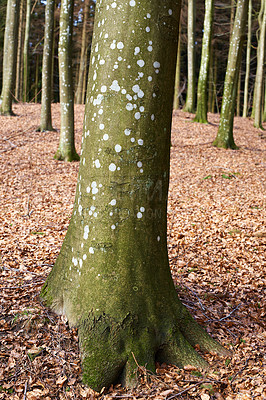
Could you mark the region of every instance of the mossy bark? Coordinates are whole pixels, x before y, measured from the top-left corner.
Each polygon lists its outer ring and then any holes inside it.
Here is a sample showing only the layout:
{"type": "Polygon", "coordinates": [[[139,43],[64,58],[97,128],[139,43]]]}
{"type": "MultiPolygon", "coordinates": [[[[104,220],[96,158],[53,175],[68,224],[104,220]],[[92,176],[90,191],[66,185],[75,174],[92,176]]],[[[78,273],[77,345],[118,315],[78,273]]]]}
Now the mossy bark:
{"type": "Polygon", "coordinates": [[[16,63],[16,56],[18,36],[18,24],[19,18],[20,0],[8,0],[7,6],[6,19],[4,42],[3,72],[3,80],[1,96],[0,101],[0,115],[14,115],[12,108],[12,104],[14,85],[15,81],[16,63]]]}
{"type": "Polygon", "coordinates": [[[188,28],[187,39],[188,41],[187,46],[188,80],[186,102],[184,110],[191,113],[195,113],[195,94],[196,86],[195,63],[195,32],[196,10],[196,5],[195,0],[188,0],[188,28]]]}
{"type": "Polygon", "coordinates": [[[217,147],[225,148],[238,149],[234,141],[233,132],[233,126],[236,100],[237,86],[243,42],[244,40],[247,17],[248,0],[238,0],[236,13],[233,30],[231,37],[227,67],[224,88],[222,104],[219,127],[217,135],[213,145],[217,147]]]}
{"type": "Polygon", "coordinates": [[[181,1],[173,0],[158,2],[151,0],[136,1],[107,0],[97,2],[94,34],[84,123],[82,152],[74,207],[68,231],[56,262],[42,290],[41,296],[55,311],[66,316],[70,324],[78,327],[83,369],[83,379],[85,383],[97,390],[119,381],[128,386],[136,385],[136,363],[154,371],[156,359],[180,365],[191,364],[205,367],[206,363],[192,347],[198,343],[203,350],[225,351],[194,321],[178,298],[170,273],[167,251],[167,200],[169,177],[171,123],[179,17],[181,1]]]}
{"type": "Polygon", "coordinates": [[[212,32],[213,10],[214,0],[205,0],[205,8],[204,29],[200,70],[199,77],[197,95],[197,108],[196,115],[194,121],[196,122],[207,123],[207,115],[208,105],[207,98],[208,100],[207,93],[208,79],[209,75],[210,59],[211,46],[212,32]]]}
{"type": "Polygon", "coordinates": [[[45,23],[44,46],[43,52],[42,71],[42,86],[41,109],[41,114],[40,131],[49,131],[53,130],[52,121],[51,107],[52,95],[52,83],[53,79],[52,70],[53,46],[54,34],[54,9],[55,7],[54,0],[47,0],[45,8],[45,23]]]}
{"type": "Polygon", "coordinates": [[[75,150],[74,135],[74,102],[73,85],[72,62],[72,44],[73,22],[73,8],[74,4],[73,0],[62,0],[60,14],[60,24],[59,47],[58,53],[59,55],[59,72],[60,94],[60,107],[61,113],[59,146],[54,158],[61,161],[72,161],[79,160],[79,156],[75,150]]]}

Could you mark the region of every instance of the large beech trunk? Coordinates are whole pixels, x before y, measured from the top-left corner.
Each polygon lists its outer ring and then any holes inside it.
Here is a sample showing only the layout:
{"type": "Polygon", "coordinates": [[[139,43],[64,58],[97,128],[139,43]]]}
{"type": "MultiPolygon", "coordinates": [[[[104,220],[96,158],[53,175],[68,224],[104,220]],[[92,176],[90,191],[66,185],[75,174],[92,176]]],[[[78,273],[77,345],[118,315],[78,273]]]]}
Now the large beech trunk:
{"type": "Polygon", "coordinates": [[[136,361],[150,370],[155,370],[155,360],[164,361],[182,366],[192,364],[204,367],[206,363],[191,346],[199,344],[202,350],[226,351],[211,339],[189,314],[178,298],[170,273],[167,251],[167,196],[168,192],[171,121],[179,17],[181,0],[171,0],[157,2],[150,0],[137,1],[105,0],[97,2],[97,7],[85,114],[82,152],[74,208],[68,231],[55,265],[42,291],[42,296],[55,311],[66,316],[70,324],[78,327],[83,367],[83,381],[96,390],[120,380],[124,385],[133,386],[136,382],[136,361]]]}

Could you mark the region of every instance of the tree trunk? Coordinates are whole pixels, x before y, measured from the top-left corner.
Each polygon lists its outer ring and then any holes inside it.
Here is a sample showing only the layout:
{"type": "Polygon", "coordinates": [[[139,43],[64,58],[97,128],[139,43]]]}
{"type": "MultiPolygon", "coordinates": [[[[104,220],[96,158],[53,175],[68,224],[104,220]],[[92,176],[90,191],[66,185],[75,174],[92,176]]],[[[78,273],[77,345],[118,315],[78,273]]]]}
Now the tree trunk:
{"type": "Polygon", "coordinates": [[[73,21],[73,10],[74,0],[61,0],[60,23],[59,47],[58,51],[59,59],[59,75],[60,97],[61,121],[59,146],[54,158],[63,161],[72,161],[79,160],[79,157],[75,150],[74,137],[74,103],[73,86],[72,63],[72,43],[73,21]]]}
{"type": "Polygon", "coordinates": [[[0,114],[5,115],[15,115],[12,111],[12,104],[13,92],[15,80],[16,64],[17,52],[18,30],[19,13],[20,5],[20,0],[8,0],[7,6],[5,31],[4,46],[3,71],[3,80],[1,97],[0,104],[0,114]]]}
{"type": "Polygon", "coordinates": [[[29,77],[28,60],[29,40],[30,26],[31,6],[31,0],[27,0],[26,3],[26,15],[25,34],[24,38],[23,59],[23,101],[26,102],[28,101],[28,83],[29,77]]]}
{"type": "Polygon", "coordinates": [[[266,122],[266,78],[265,76],[264,83],[264,107],[263,118],[263,122],[266,122]]]}
{"type": "Polygon", "coordinates": [[[223,96],[220,120],[217,136],[213,144],[215,146],[225,148],[237,149],[233,136],[233,126],[237,88],[237,79],[239,72],[243,42],[247,17],[248,0],[238,0],[234,25],[230,45],[229,52],[226,75],[225,79],[223,96]]]}
{"type": "Polygon", "coordinates": [[[86,52],[88,44],[87,25],[88,18],[89,12],[89,0],[85,0],[85,8],[83,14],[83,22],[82,37],[82,41],[80,57],[79,71],[78,78],[78,82],[76,92],[76,103],[79,104],[83,104],[84,100],[84,98],[82,98],[83,90],[83,80],[86,79],[85,73],[86,69],[86,65],[87,61],[86,56],[87,52],[86,52]]]}
{"type": "Polygon", "coordinates": [[[173,109],[175,110],[179,109],[180,102],[179,100],[180,92],[179,94],[180,88],[180,75],[181,51],[181,24],[180,22],[179,27],[178,43],[177,58],[176,66],[175,81],[175,87],[174,96],[173,109]]]}
{"type": "Polygon", "coordinates": [[[20,76],[22,57],[22,43],[23,17],[23,0],[22,0],[20,4],[19,26],[18,29],[18,43],[17,52],[16,71],[16,76],[15,93],[15,97],[17,100],[21,100],[20,95],[20,89],[21,83],[20,76]]]}
{"type": "Polygon", "coordinates": [[[240,65],[239,72],[237,80],[237,91],[236,108],[236,116],[240,117],[240,112],[241,96],[241,67],[240,65]]]}
{"type": "Polygon", "coordinates": [[[196,11],[195,0],[188,0],[188,29],[187,38],[188,42],[187,47],[188,71],[188,83],[186,100],[185,111],[192,113],[196,112],[195,111],[195,89],[196,85],[195,80],[196,82],[195,69],[195,27],[196,11]]]}
{"type": "Polygon", "coordinates": [[[209,71],[212,33],[213,9],[214,0],[205,0],[205,8],[204,29],[201,60],[200,70],[198,82],[197,99],[197,108],[196,115],[194,121],[203,123],[207,123],[207,113],[208,109],[207,94],[207,90],[209,71]]]}
{"type": "Polygon", "coordinates": [[[248,17],[248,33],[247,42],[246,63],[245,83],[244,90],[244,98],[243,113],[243,117],[247,119],[248,113],[248,103],[249,85],[250,65],[251,46],[252,20],[252,0],[249,0],[248,17]]]}
{"type": "Polygon", "coordinates": [[[265,43],[266,21],[266,7],[265,0],[262,0],[261,3],[260,17],[259,18],[260,32],[258,45],[257,52],[257,65],[255,85],[253,104],[254,114],[254,126],[258,128],[262,129],[262,116],[263,82],[264,75],[263,73],[264,69],[265,51],[265,43]]]}
{"type": "Polygon", "coordinates": [[[55,7],[54,0],[47,0],[46,4],[45,13],[45,23],[44,46],[43,52],[42,73],[42,85],[41,108],[41,115],[40,132],[53,130],[52,123],[51,105],[52,97],[52,84],[53,80],[52,67],[53,50],[54,36],[54,9],[55,7]]]}
{"type": "Polygon", "coordinates": [[[35,61],[36,59],[35,71],[35,89],[34,102],[37,103],[38,103],[38,92],[39,76],[39,55],[37,52],[36,57],[35,61]]]}
{"type": "Polygon", "coordinates": [[[42,291],[42,296],[55,311],[66,316],[70,324],[78,327],[83,366],[83,381],[97,391],[117,381],[132,387],[136,382],[136,361],[150,370],[155,370],[155,359],[179,365],[193,364],[204,367],[206,363],[191,347],[199,343],[200,349],[226,351],[212,340],[192,318],[179,300],[171,277],[167,252],[167,198],[169,179],[171,121],[179,18],[181,1],[158,2],[151,0],[136,1],[131,0],[125,5],[124,1],[105,0],[96,3],[96,16],[84,124],[82,153],[74,208],[68,231],[55,265],[42,291]]]}

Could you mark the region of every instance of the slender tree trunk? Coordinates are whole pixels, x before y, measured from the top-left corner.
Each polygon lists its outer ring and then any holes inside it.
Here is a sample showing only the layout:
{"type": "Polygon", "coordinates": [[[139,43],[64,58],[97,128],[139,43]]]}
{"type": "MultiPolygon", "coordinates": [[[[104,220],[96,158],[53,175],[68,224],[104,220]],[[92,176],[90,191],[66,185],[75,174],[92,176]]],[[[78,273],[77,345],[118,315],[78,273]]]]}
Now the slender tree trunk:
{"type": "Polygon", "coordinates": [[[207,112],[208,108],[207,97],[207,91],[209,71],[212,34],[213,8],[214,0],[205,0],[205,8],[204,29],[201,60],[200,70],[198,82],[197,99],[197,108],[196,115],[194,121],[203,123],[207,123],[207,112]]]}
{"type": "Polygon", "coordinates": [[[253,102],[254,126],[258,128],[262,129],[262,104],[264,71],[265,49],[265,44],[266,22],[266,7],[265,0],[261,0],[261,7],[259,20],[260,30],[258,46],[257,51],[257,65],[255,85],[253,102]]]}
{"type": "Polygon", "coordinates": [[[248,34],[247,41],[246,62],[246,69],[245,78],[244,95],[243,116],[245,118],[247,118],[248,114],[248,103],[249,85],[250,65],[251,45],[252,15],[252,0],[249,0],[248,17],[248,34]]]}
{"type": "Polygon", "coordinates": [[[43,52],[42,73],[42,85],[41,108],[41,116],[40,131],[49,131],[53,130],[52,123],[51,105],[52,97],[52,88],[53,76],[52,65],[54,46],[54,12],[55,4],[54,0],[47,0],[46,4],[45,13],[45,23],[44,46],[43,52]]]}
{"type": "Polygon", "coordinates": [[[221,111],[220,122],[217,136],[213,144],[214,146],[218,147],[236,149],[237,147],[235,144],[233,136],[233,126],[237,88],[237,79],[239,72],[242,48],[246,24],[247,16],[248,0],[238,0],[234,26],[231,39],[226,73],[221,111]]]}
{"type": "Polygon", "coordinates": [[[234,23],[235,7],[235,0],[231,0],[231,4],[230,17],[230,41],[231,39],[231,38],[233,30],[234,23]]]}
{"type": "Polygon", "coordinates": [[[27,0],[26,5],[26,14],[25,35],[24,39],[23,58],[23,101],[26,102],[28,101],[28,91],[29,71],[28,66],[29,62],[28,61],[29,41],[30,26],[31,6],[31,0],[27,0]]]}
{"type": "Polygon", "coordinates": [[[265,76],[264,83],[264,109],[263,118],[263,122],[266,122],[266,78],[265,76]]]}
{"type": "Polygon", "coordinates": [[[1,97],[0,110],[1,115],[13,115],[12,108],[12,102],[15,79],[16,66],[17,52],[18,30],[19,13],[20,5],[20,0],[8,0],[7,6],[6,21],[5,31],[4,46],[3,71],[3,81],[1,97]]]}
{"type": "Polygon", "coordinates": [[[88,44],[87,26],[89,11],[89,0],[85,0],[85,6],[83,14],[83,22],[82,37],[82,41],[79,67],[78,82],[76,92],[76,103],[79,104],[83,104],[84,100],[84,98],[82,98],[83,90],[83,82],[86,78],[85,74],[86,68],[87,59],[86,61],[86,52],[88,44]]]}
{"type": "Polygon", "coordinates": [[[180,73],[181,53],[181,24],[180,22],[179,27],[178,43],[177,58],[176,66],[175,81],[175,87],[174,96],[173,109],[175,110],[179,109],[180,102],[179,99],[180,92],[179,94],[180,88],[180,73]]]}
{"type": "Polygon", "coordinates": [[[237,91],[236,108],[236,114],[239,118],[240,114],[240,110],[241,96],[241,65],[239,71],[239,72],[237,80],[237,91]]]}
{"type": "Polygon", "coordinates": [[[167,198],[169,178],[171,124],[179,18],[181,1],[157,2],[153,0],[131,0],[125,4],[124,0],[104,0],[96,4],[96,16],[84,124],[82,153],[74,208],[68,231],[55,265],[42,291],[42,296],[53,309],[66,316],[70,324],[78,327],[79,338],[83,364],[83,381],[97,391],[119,380],[128,386],[135,385],[137,364],[144,365],[150,370],[155,370],[155,359],[183,366],[187,364],[206,365],[193,348],[195,344],[206,350],[225,351],[222,347],[212,340],[192,318],[179,300],[171,277],[167,253],[167,198]]]}
{"type": "Polygon", "coordinates": [[[39,76],[39,55],[37,52],[36,56],[36,60],[35,73],[35,89],[34,102],[37,103],[38,103],[38,92],[39,76]]]}
{"type": "Polygon", "coordinates": [[[60,25],[59,48],[58,52],[59,54],[59,70],[60,98],[61,121],[59,146],[54,158],[63,161],[72,161],[79,160],[79,157],[75,150],[74,135],[74,102],[73,85],[72,62],[72,42],[73,20],[73,10],[74,0],[62,0],[61,4],[60,19],[60,25]]]}
{"type": "Polygon", "coordinates": [[[195,65],[195,29],[196,11],[195,0],[188,0],[188,35],[187,33],[188,39],[187,51],[188,67],[188,83],[186,100],[185,111],[193,113],[195,110],[195,90],[196,86],[195,65]]]}
{"type": "Polygon", "coordinates": [[[88,46],[86,49],[85,58],[84,75],[83,83],[82,94],[82,101],[83,103],[86,97],[87,80],[88,68],[88,46]]]}
{"type": "Polygon", "coordinates": [[[18,46],[17,53],[16,72],[16,77],[15,92],[15,96],[17,100],[21,100],[20,95],[20,88],[21,84],[20,75],[21,66],[22,54],[22,43],[23,17],[23,1],[21,1],[20,6],[19,24],[18,33],[18,46]]]}

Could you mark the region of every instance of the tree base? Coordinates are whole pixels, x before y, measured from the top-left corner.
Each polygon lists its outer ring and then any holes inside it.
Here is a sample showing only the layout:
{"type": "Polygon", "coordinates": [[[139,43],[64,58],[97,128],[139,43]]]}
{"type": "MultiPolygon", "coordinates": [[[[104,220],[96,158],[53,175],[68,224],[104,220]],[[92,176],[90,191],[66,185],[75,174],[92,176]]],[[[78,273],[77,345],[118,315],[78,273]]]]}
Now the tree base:
{"type": "Polygon", "coordinates": [[[56,132],[56,129],[51,126],[53,125],[49,125],[44,127],[39,126],[36,130],[36,132],[56,132]]]}
{"type": "Polygon", "coordinates": [[[227,149],[238,150],[239,148],[235,143],[231,141],[226,141],[214,139],[216,140],[213,142],[213,146],[219,148],[227,149]]]}
{"type": "Polygon", "coordinates": [[[200,117],[196,115],[194,119],[193,118],[193,122],[204,123],[204,124],[208,124],[208,120],[206,118],[202,117],[200,117]]]}
{"type": "Polygon", "coordinates": [[[17,115],[11,110],[12,111],[2,111],[0,108],[0,115],[3,116],[12,116],[12,117],[17,115]]]}
{"type": "Polygon", "coordinates": [[[75,152],[77,151],[62,152],[59,148],[54,156],[54,160],[55,159],[59,161],[63,161],[67,162],[78,161],[80,160],[80,156],[75,152]]]}

